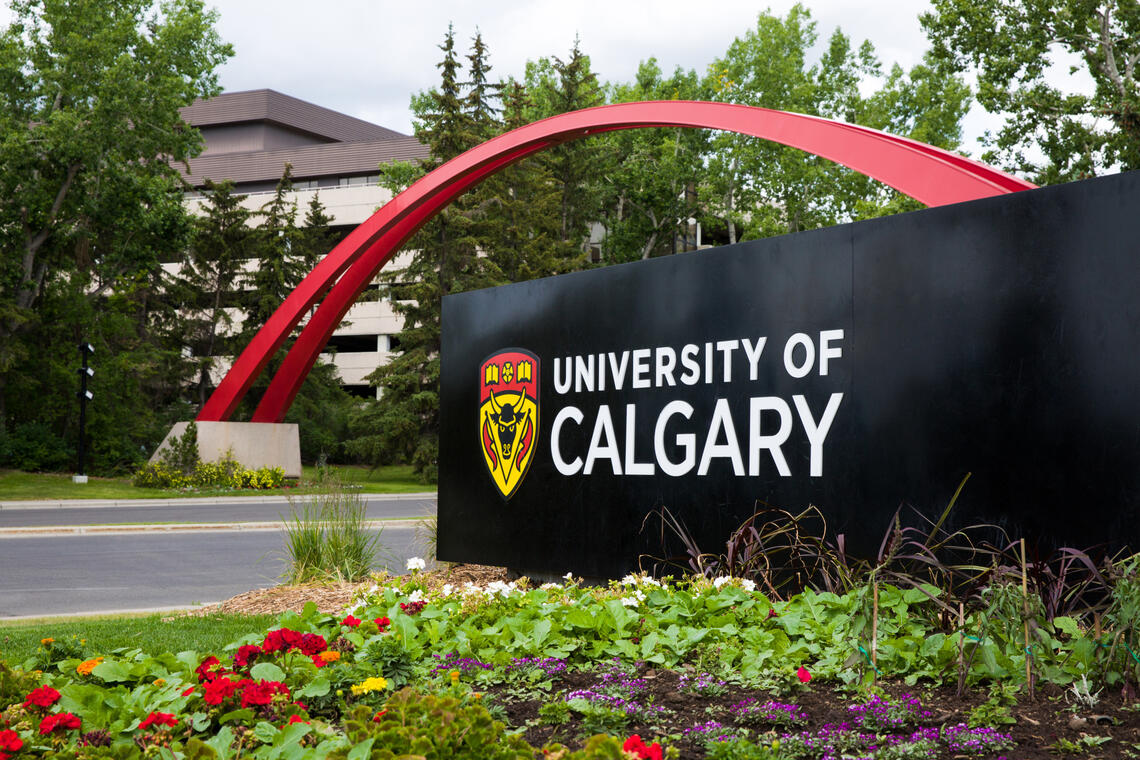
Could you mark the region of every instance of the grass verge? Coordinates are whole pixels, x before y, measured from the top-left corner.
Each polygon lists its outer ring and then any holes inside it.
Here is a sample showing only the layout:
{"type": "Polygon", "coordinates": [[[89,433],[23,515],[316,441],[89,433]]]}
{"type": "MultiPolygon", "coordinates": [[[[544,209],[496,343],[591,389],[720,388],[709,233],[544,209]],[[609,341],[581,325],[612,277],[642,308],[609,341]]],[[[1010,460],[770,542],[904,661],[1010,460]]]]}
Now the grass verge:
{"type": "Polygon", "coordinates": [[[276,621],[276,615],[243,616],[218,614],[199,617],[171,617],[160,614],[29,619],[16,621],[0,621],[0,659],[15,665],[34,657],[45,645],[41,642],[46,638],[54,639],[48,646],[73,650],[72,656],[84,659],[109,653],[118,648],[138,648],[149,654],[188,651],[221,653],[224,646],[249,633],[262,633],[276,621]]]}
{"type": "MultiPolygon", "coordinates": [[[[210,490],[187,492],[134,487],[129,477],[113,478],[90,477],[87,484],[73,484],[70,474],[32,473],[10,470],[0,470],[0,501],[86,499],[153,499],[189,497],[307,494],[323,491],[325,487],[320,481],[317,468],[305,466],[299,483],[283,489],[234,491],[210,490]]],[[[333,468],[335,478],[344,484],[358,489],[362,493],[415,493],[435,490],[435,485],[421,483],[413,473],[411,466],[397,465],[372,469],[361,466],[342,466],[333,468]]]]}

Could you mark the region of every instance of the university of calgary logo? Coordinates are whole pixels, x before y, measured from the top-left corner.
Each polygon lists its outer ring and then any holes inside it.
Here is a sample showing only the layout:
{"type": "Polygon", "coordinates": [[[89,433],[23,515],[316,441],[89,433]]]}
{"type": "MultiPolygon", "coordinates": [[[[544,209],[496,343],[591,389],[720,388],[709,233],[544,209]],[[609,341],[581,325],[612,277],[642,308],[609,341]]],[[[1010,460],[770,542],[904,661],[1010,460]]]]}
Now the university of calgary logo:
{"type": "Polygon", "coordinates": [[[535,355],[523,349],[506,349],[492,355],[483,361],[479,370],[480,386],[480,405],[479,412],[480,446],[489,474],[504,499],[509,499],[521,483],[533,459],[537,440],[539,417],[539,361],[535,355]]]}

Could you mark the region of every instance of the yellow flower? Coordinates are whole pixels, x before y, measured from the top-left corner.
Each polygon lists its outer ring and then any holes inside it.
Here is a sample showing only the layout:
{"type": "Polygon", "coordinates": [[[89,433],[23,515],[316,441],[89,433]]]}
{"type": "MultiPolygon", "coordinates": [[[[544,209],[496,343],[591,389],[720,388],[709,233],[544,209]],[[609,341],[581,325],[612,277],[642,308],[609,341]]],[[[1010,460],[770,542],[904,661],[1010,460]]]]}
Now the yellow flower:
{"type": "Polygon", "coordinates": [[[357,695],[386,689],[388,684],[385,678],[379,677],[369,677],[364,682],[352,686],[351,690],[353,694],[357,695]]]}
{"type": "Polygon", "coordinates": [[[55,639],[49,637],[41,639],[41,645],[46,646],[50,645],[50,644],[54,643],[55,639]]]}
{"type": "Polygon", "coordinates": [[[103,662],[104,657],[100,656],[95,658],[85,661],[76,667],[77,672],[82,675],[90,675],[94,668],[103,662]]]}
{"type": "Polygon", "coordinates": [[[161,686],[165,684],[166,683],[164,679],[160,678],[157,678],[153,683],[153,685],[157,686],[161,686]]]}
{"type": "Polygon", "coordinates": [[[322,651],[318,656],[325,662],[330,663],[338,661],[341,657],[340,651],[322,651]]]}

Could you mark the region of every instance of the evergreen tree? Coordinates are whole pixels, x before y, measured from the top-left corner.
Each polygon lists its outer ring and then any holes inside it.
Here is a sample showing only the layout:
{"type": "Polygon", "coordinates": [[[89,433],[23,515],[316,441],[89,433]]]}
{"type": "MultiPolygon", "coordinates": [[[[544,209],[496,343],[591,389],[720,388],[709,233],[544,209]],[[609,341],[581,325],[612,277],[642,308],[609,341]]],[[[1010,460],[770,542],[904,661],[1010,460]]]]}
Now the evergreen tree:
{"type": "Polygon", "coordinates": [[[199,407],[205,404],[213,384],[211,374],[218,356],[232,353],[237,347],[232,337],[235,330],[234,313],[237,309],[245,263],[259,253],[256,234],[250,223],[252,213],[241,204],[246,196],[233,193],[233,182],[214,183],[207,180],[203,214],[194,219],[192,239],[172,291],[181,307],[184,340],[196,362],[196,399],[199,407]]]}
{"type": "MultiPolygon", "coordinates": [[[[561,240],[583,247],[588,238],[590,224],[600,219],[602,189],[599,179],[606,155],[603,142],[595,137],[558,144],[543,152],[541,158],[553,178],[560,192],[559,216],[561,240]]],[[[567,60],[554,57],[527,64],[526,85],[535,104],[534,118],[543,118],[604,104],[604,93],[590,65],[590,59],[581,50],[577,36],[567,60]]]]}
{"type": "Polygon", "coordinates": [[[298,239],[296,202],[287,199],[292,190],[292,167],[287,162],[282,176],[276,186],[273,198],[260,209],[261,223],[257,229],[258,240],[256,265],[248,279],[250,288],[246,319],[242,332],[248,338],[254,335],[307,274],[303,255],[294,250],[298,239]]]}
{"type": "Polygon", "coordinates": [[[329,216],[317,192],[309,201],[302,227],[297,231],[295,248],[298,260],[307,274],[336,245],[336,237],[330,228],[333,218],[329,216]]]}
{"type": "MultiPolygon", "coordinates": [[[[485,232],[487,254],[505,281],[516,282],[563,273],[582,267],[586,261],[579,242],[567,242],[562,239],[561,209],[562,195],[546,163],[536,156],[510,166],[485,181],[489,201],[485,232]]],[[[534,105],[524,84],[511,80],[503,88],[503,130],[511,130],[527,124],[534,105]]]]}
{"type": "MultiPolygon", "coordinates": [[[[500,283],[489,258],[479,256],[481,223],[486,210],[484,189],[477,188],[462,196],[428,222],[408,246],[415,250],[408,268],[381,276],[395,299],[392,307],[405,321],[398,337],[399,351],[388,364],[369,375],[369,381],[381,388],[381,398],[353,417],[352,425],[356,438],[349,442],[350,450],[371,462],[409,461],[424,481],[435,480],[438,456],[439,406],[438,397],[441,302],[446,294],[500,283]]],[[[450,26],[442,45],[441,78],[439,87],[412,98],[416,136],[429,147],[431,156],[423,170],[431,170],[482,141],[484,137],[494,133],[494,90],[489,84],[485,45],[477,35],[469,58],[472,77],[465,97],[460,79],[461,64],[455,50],[454,30],[450,26]]],[[[406,182],[410,173],[397,167],[389,176],[406,182]]]]}

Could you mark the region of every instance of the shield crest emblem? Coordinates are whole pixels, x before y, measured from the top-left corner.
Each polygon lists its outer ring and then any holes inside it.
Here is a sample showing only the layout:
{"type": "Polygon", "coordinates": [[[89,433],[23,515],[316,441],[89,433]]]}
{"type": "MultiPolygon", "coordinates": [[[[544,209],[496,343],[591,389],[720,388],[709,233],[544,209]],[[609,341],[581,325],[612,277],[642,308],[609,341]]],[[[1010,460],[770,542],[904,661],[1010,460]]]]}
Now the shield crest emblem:
{"type": "Polygon", "coordinates": [[[479,421],[480,448],[490,477],[504,499],[509,500],[523,480],[534,457],[539,427],[539,360],[534,354],[524,349],[512,348],[499,351],[484,360],[479,369],[479,388],[480,392],[479,421]]]}

